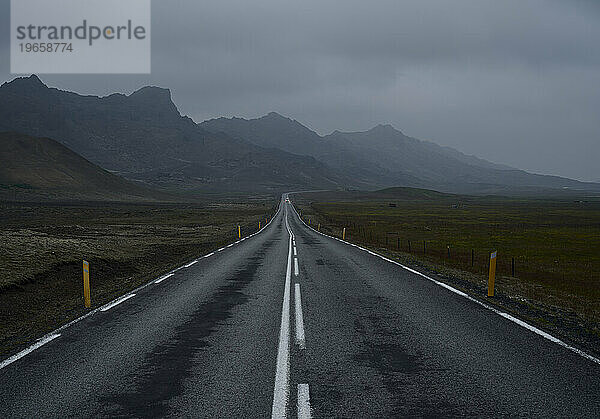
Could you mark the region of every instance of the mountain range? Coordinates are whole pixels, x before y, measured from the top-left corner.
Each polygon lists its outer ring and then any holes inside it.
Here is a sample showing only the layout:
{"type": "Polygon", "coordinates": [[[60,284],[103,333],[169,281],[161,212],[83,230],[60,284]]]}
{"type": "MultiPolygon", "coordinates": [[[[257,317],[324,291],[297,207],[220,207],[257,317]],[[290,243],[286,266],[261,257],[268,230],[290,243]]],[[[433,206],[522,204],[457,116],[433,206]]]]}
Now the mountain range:
{"type": "Polygon", "coordinates": [[[156,87],[144,87],[129,95],[117,93],[105,97],[87,96],[47,87],[36,75],[5,82],[0,88],[0,131],[17,132],[31,136],[52,138],[89,161],[115,174],[156,187],[192,191],[274,191],[301,189],[373,189],[401,186],[427,188],[447,192],[470,193],[523,193],[542,190],[600,191],[600,184],[580,182],[556,176],[536,175],[463,154],[456,150],[407,136],[390,125],[380,125],[363,132],[348,132],[336,131],[323,137],[297,121],[272,112],[257,119],[217,118],[197,124],[188,117],[181,115],[173,101],[169,90],[156,87]]]}
{"type": "Polygon", "coordinates": [[[464,154],[454,149],[407,136],[390,125],[379,125],[365,132],[347,132],[337,131],[325,136],[321,136],[294,120],[272,112],[267,115],[256,119],[229,118],[218,118],[203,122],[199,125],[209,131],[223,133],[235,138],[244,138],[259,146],[278,147],[285,151],[312,156],[332,168],[373,189],[385,187],[404,186],[424,188],[456,193],[529,193],[542,190],[562,190],[566,189],[600,191],[600,184],[587,183],[556,176],[533,174],[464,154]]]}
{"type": "Polygon", "coordinates": [[[25,78],[18,78],[0,86],[0,131],[18,132],[32,136],[52,138],[99,166],[127,178],[169,188],[196,190],[247,190],[258,189],[275,190],[313,186],[328,188],[337,188],[343,183],[324,164],[311,157],[295,155],[276,149],[265,149],[249,142],[206,131],[187,117],[181,115],[172,101],[170,90],[147,86],[129,95],[115,94],[104,97],[86,96],[47,87],[36,75],[25,78]]]}

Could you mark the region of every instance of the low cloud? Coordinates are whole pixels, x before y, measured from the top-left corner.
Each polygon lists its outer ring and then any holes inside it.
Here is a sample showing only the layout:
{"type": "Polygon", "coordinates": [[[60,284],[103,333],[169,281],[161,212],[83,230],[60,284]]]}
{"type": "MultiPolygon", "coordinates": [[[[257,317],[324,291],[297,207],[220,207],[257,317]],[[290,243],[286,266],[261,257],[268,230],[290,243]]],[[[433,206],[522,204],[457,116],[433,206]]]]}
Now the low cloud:
{"type": "MultiPolygon", "coordinates": [[[[595,1],[566,1],[418,0],[408,1],[304,0],[300,2],[226,0],[217,2],[183,1],[153,1],[152,48],[152,74],[148,76],[124,75],[40,76],[48,84],[78,92],[103,95],[116,91],[130,91],[147,83],[171,88],[179,110],[199,121],[217,115],[255,117],[273,110],[294,117],[319,132],[367,129],[378,123],[389,122],[409,135],[432,140],[488,159],[537,172],[558,174],[585,180],[600,180],[600,170],[593,156],[600,155],[600,123],[596,115],[600,105],[600,8],[595,1]]],[[[2,0],[0,11],[2,32],[0,78],[9,81],[8,44],[8,1],[2,0]]]]}

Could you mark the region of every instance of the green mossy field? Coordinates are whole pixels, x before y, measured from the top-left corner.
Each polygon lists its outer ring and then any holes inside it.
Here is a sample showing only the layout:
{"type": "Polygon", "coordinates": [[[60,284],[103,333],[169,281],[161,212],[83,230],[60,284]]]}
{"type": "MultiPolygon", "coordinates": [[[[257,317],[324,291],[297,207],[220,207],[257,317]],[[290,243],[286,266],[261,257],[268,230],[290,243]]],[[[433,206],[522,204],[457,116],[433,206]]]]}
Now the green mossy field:
{"type": "Polygon", "coordinates": [[[322,231],[340,237],[345,226],[347,240],[393,253],[402,258],[439,269],[453,272],[478,284],[480,294],[485,295],[490,252],[498,250],[496,292],[538,307],[543,307],[586,322],[595,334],[599,335],[600,315],[600,203],[599,199],[516,199],[497,197],[480,197],[419,193],[409,189],[388,194],[366,193],[317,193],[297,195],[296,202],[304,218],[314,226],[321,224],[322,231]],[[514,276],[511,264],[514,257],[514,276]]]}
{"type": "Polygon", "coordinates": [[[82,260],[89,260],[92,301],[93,309],[190,260],[233,241],[237,240],[237,225],[241,225],[243,236],[257,231],[259,222],[275,213],[274,201],[263,199],[254,201],[200,203],[192,204],[126,204],[97,202],[83,203],[0,203],[0,353],[12,352],[53,329],[87,312],[83,306],[82,273],[82,260]]]}

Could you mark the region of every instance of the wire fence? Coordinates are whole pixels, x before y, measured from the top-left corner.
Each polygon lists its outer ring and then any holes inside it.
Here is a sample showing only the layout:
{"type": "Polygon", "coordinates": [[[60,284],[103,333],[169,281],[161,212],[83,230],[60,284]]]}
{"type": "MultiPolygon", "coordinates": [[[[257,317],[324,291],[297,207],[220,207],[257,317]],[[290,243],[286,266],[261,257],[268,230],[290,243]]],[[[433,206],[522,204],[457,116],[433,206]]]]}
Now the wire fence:
{"type": "MultiPolygon", "coordinates": [[[[496,272],[498,276],[511,277],[541,283],[554,283],[563,282],[568,279],[566,272],[566,262],[554,260],[552,264],[543,264],[538,261],[529,259],[525,256],[516,254],[490,246],[485,248],[455,243],[449,240],[436,238],[434,233],[418,234],[413,231],[397,231],[384,222],[376,223],[363,223],[347,218],[341,219],[313,213],[308,216],[303,216],[304,220],[311,223],[314,228],[320,225],[323,232],[341,238],[345,227],[345,239],[354,243],[406,253],[435,263],[473,273],[485,275],[489,272],[490,254],[494,251],[498,251],[496,272]]],[[[590,264],[589,277],[592,281],[600,282],[594,273],[590,264]]]]}

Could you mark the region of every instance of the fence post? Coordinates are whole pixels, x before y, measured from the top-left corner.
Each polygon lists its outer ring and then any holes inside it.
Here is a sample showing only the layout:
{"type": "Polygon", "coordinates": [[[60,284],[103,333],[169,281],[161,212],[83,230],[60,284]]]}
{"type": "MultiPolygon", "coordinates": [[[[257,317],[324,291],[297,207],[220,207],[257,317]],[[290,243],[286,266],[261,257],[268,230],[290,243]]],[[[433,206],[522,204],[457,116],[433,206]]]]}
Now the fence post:
{"type": "Polygon", "coordinates": [[[238,238],[241,239],[241,227],[242,226],[238,225],[238,238]]]}
{"type": "Polygon", "coordinates": [[[495,251],[491,253],[490,258],[489,277],[488,282],[488,297],[493,297],[494,295],[495,278],[496,268],[497,251],[495,251]]]}
{"type": "Polygon", "coordinates": [[[343,229],[343,235],[342,239],[345,240],[346,230],[345,226],[343,229]]]}
{"type": "Polygon", "coordinates": [[[450,258],[450,247],[451,246],[447,245],[447,256],[449,260],[450,258]]]}

